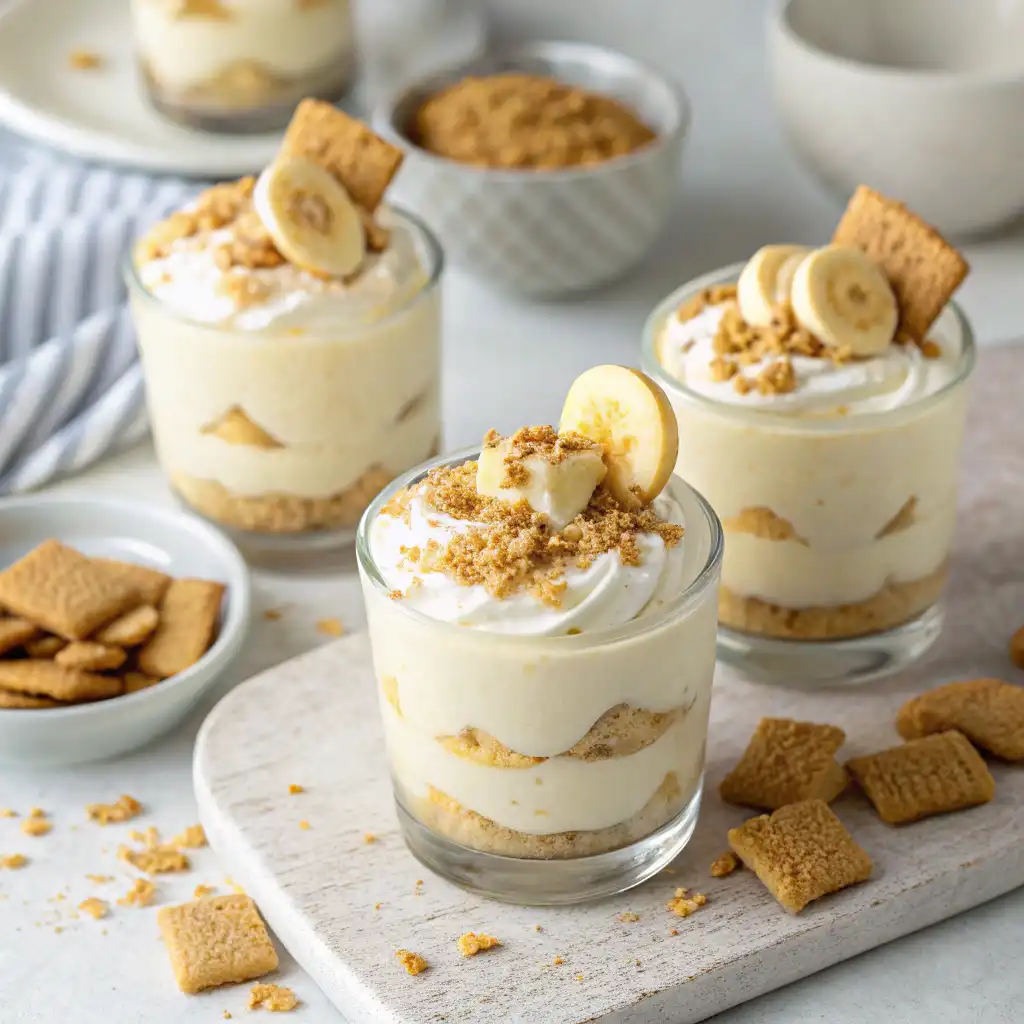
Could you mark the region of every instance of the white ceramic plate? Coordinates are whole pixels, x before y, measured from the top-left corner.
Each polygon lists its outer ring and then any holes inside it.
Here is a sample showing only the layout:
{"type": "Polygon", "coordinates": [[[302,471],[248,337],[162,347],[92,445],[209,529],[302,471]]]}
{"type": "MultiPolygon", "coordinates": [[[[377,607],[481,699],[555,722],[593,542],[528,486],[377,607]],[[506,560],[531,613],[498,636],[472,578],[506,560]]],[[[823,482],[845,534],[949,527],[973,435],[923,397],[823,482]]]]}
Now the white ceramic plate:
{"type": "Polygon", "coordinates": [[[250,584],[248,568],[238,550],[220,532],[192,516],[147,505],[115,500],[31,496],[0,502],[0,567],[6,567],[46,538],[55,537],[88,555],[111,557],[148,565],[175,576],[192,576],[222,581],[227,587],[216,641],[206,655],[193,667],[146,690],[105,701],[56,709],[28,710],[0,710],[0,764],[30,766],[60,766],[115,756],[151,741],[178,723],[239,653],[250,621],[250,584]]]}
{"type": "Polygon", "coordinates": [[[100,160],[142,169],[208,177],[233,177],[261,169],[277,150],[281,133],[242,136],[201,133],[174,125],[147,105],[134,66],[128,0],[19,0],[0,16],[0,124],[22,135],[87,160],[100,160]],[[78,48],[101,55],[105,66],[89,72],[71,69],[69,54],[78,48]]]}

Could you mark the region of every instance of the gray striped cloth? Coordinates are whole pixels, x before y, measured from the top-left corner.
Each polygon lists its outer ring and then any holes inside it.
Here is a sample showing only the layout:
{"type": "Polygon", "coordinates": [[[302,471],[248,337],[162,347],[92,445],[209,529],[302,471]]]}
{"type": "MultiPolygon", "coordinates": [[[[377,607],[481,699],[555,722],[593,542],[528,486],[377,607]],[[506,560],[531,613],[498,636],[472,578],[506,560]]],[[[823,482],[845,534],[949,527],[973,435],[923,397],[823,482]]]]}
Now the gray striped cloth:
{"type": "Polygon", "coordinates": [[[193,182],[128,174],[57,161],[43,154],[5,155],[0,162],[0,495],[24,492],[86,467],[113,450],[137,441],[148,429],[142,377],[127,305],[121,265],[131,244],[144,228],[179,205],[199,187],[193,182]]]}

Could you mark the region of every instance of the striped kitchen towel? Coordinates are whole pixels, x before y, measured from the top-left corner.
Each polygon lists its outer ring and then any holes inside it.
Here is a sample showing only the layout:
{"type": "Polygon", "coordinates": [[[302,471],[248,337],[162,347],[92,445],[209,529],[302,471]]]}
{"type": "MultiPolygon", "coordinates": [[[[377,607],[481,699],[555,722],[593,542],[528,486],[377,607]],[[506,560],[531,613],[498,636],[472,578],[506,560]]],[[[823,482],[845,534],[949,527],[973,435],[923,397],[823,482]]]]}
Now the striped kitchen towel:
{"type": "Polygon", "coordinates": [[[6,154],[0,166],[0,496],[26,491],[88,466],[112,450],[138,440],[148,429],[142,380],[121,272],[131,244],[144,228],[183,203],[200,186],[180,180],[152,178],[57,161],[43,155],[12,158],[6,154]]]}

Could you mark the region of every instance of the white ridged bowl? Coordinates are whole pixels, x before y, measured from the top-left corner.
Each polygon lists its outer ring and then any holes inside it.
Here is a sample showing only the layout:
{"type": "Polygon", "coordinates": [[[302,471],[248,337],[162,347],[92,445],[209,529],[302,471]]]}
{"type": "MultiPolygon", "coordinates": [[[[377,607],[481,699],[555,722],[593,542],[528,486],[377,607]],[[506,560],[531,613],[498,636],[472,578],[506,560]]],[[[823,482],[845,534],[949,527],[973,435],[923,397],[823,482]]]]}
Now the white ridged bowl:
{"type": "Polygon", "coordinates": [[[682,150],[690,119],[688,100],[676,84],[637,61],[601,47],[569,42],[536,42],[432,74],[409,85],[374,113],[374,129],[406,151],[406,160],[391,190],[395,201],[420,215],[436,231],[451,262],[510,292],[537,298],[588,290],[619,277],[641,260],[661,233],[678,189],[682,150]],[[419,105],[432,94],[466,76],[500,72],[519,71],[548,76],[617,98],[633,109],[658,135],[654,142],[632,153],[598,164],[562,170],[499,170],[467,165],[426,152],[412,143],[405,131],[419,105]]]}

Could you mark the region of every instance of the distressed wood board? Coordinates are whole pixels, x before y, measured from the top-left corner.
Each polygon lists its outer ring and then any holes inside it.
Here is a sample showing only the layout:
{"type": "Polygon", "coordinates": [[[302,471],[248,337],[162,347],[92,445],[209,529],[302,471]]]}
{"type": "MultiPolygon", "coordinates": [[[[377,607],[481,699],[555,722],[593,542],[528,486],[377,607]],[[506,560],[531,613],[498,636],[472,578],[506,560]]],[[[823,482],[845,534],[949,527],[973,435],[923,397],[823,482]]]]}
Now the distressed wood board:
{"type": "Polygon", "coordinates": [[[991,805],[893,830],[881,823],[863,797],[850,790],[832,806],[876,862],[872,880],[815,903],[796,918],[785,913],[749,871],[713,880],[708,865],[726,847],[725,832],[749,815],[718,800],[716,785],[738,757],[759,717],[770,714],[838,724],[848,733],[843,759],[899,742],[891,722],[905,698],[936,683],[985,674],[1024,682],[1007,658],[1005,643],[1024,615],[1024,430],[1016,420],[1023,353],[983,352],[967,448],[962,511],[946,629],[927,659],[899,677],[863,689],[811,693],[747,684],[720,667],[713,701],[704,804],[694,839],[671,871],[628,893],[584,906],[543,910],[504,905],[467,894],[430,874],[405,850],[394,818],[366,638],[358,634],[268,671],[235,690],[209,715],[196,745],[195,784],[203,825],[234,878],[250,892],[289,951],[352,1023],[419,1024],[440,1021],[480,1024],[689,1024],[1024,885],[1024,768],[993,764],[998,794],[991,805]],[[709,897],[707,905],[687,920],[676,919],[664,908],[676,885],[696,889],[709,897]],[[503,948],[462,960],[454,941],[469,929],[499,936],[503,948]],[[425,955],[432,969],[415,979],[402,972],[393,954],[401,946],[425,955]],[[616,920],[627,909],[640,915],[632,924],[616,920]],[[301,783],[307,792],[290,797],[289,783],[301,783]]]}

